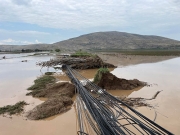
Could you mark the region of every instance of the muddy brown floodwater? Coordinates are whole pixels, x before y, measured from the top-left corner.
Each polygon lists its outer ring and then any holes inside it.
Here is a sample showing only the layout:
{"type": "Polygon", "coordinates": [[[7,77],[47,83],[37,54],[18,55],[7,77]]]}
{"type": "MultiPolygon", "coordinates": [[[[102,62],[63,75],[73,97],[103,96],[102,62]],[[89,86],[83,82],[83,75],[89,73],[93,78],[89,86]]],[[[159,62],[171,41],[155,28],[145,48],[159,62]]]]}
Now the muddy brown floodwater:
{"type": "MultiPolygon", "coordinates": [[[[154,106],[154,109],[145,107],[136,108],[137,110],[149,118],[154,120],[155,115],[155,111],[157,113],[156,122],[168,130],[175,134],[180,134],[180,117],[179,119],[180,110],[179,106],[180,102],[180,57],[171,59],[173,57],[164,57],[158,56],[159,60],[153,61],[157,63],[150,63],[142,64],[145,62],[140,62],[141,64],[134,62],[131,58],[131,62],[123,65],[121,61],[121,57],[114,57],[106,56],[114,61],[119,67],[111,70],[111,72],[118,77],[128,79],[136,79],[147,82],[150,86],[145,87],[132,90],[124,90],[120,91],[116,90],[110,90],[109,92],[114,95],[119,96],[136,97],[151,98],[158,90],[163,90],[155,99],[147,102],[154,106]]],[[[45,99],[32,98],[31,96],[24,96],[27,92],[26,88],[33,84],[33,80],[38,76],[42,75],[48,69],[43,69],[41,74],[40,68],[35,65],[36,61],[48,60],[52,57],[49,56],[43,56],[39,57],[34,57],[20,58],[4,60],[0,60],[0,106],[2,106],[15,103],[23,100],[30,104],[24,108],[26,112],[44,101],[45,99]],[[20,62],[23,60],[29,60],[26,62],[20,62]]],[[[41,135],[39,134],[48,135],[57,135],[61,134],[66,135],[76,135],[76,120],[74,108],[72,107],[68,112],[48,118],[43,120],[35,121],[26,119],[25,113],[20,116],[12,116],[12,118],[8,118],[9,116],[4,117],[0,114],[0,135],[17,135],[21,134],[30,135],[41,135]]],[[[89,78],[93,77],[97,70],[87,70],[81,72],[85,77],[89,78]]],[[[60,81],[63,81],[63,76],[59,77],[60,81]]],[[[48,70],[53,71],[53,68],[48,70]]]]}

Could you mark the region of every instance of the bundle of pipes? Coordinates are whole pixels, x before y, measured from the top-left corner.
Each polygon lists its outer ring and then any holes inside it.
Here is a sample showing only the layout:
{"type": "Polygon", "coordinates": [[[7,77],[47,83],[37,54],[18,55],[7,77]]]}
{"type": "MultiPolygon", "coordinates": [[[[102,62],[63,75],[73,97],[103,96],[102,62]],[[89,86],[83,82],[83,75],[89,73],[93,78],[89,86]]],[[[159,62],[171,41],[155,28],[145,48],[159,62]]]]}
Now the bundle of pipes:
{"type": "Polygon", "coordinates": [[[75,106],[78,122],[79,131],[77,133],[80,135],[90,135],[94,134],[101,135],[118,135],[122,134],[127,135],[137,134],[164,135],[171,135],[173,134],[162,127],[146,117],[132,108],[130,107],[119,99],[113,96],[101,88],[82,76],[75,70],[66,65],[61,66],[65,72],[69,78],[70,78],[72,83],[76,86],[77,98],[76,96],[75,106]],[[122,104],[130,110],[128,112],[121,106],[122,104]],[[83,85],[85,81],[86,85],[86,88],[83,85]],[[91,91],[87,90],[87,89],[91,89],[91,91]],[[93,91],[93,94],[90,92],[93,91]],[[83,80],[82,84],[82,81],[79,80],[83,80]]]}

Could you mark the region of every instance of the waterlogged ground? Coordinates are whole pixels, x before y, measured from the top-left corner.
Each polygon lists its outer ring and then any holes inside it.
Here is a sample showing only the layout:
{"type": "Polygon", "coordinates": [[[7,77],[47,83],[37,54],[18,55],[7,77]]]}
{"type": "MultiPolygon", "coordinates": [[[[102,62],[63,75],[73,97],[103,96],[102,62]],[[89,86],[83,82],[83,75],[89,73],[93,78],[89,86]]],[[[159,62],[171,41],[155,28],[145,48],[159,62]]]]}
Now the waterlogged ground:
{"type": "Polygon", "coordinates": [[[148,87],[144,87],[131,93],[126,93],[131,97],[139,97],[150,98],[158,91],[162,90],[162,92],[158,95],[156,99],[149,102],[150,103],[155,107],[155,109],[151,109],[143,107],[136,109],[138,110],[143,114],[153,120],[154,120],[155,116],[155,113],[157,113],[156,122],[162,126],[170,131],[171,131],[176,134],[180,134],[180,116],[179,118],[180,110],[180,106],[179,108],[180,100],[180,81],[179,83],[180,77],[180,57],[156,63],[146,64],[142,64],[131,66],[119,68],[117,68],[111,72],[119,77],[122,77],[127,79],[131,79],[136,78],[140,80],[148,82],[152,86],[148,87]]]}
{"type": "MultiPolygon", "coordinates": [[[[48,60],[51,58],[53,58],[53,56],[35,56],[25,57],[23,56],[31,55],[33,54],[27,54],[23,53],[25,54],[7,54],[5,55],[7,59],[0,60],[0,106],[8,104],[12,104],[20,100],[31,100],[31,98],[29,97],[24,96],[24,95],[27,91],[26,92],[27,87],[31,86],[33,82],[33,81],[36,77],[42,75],[45,71],[46,73],[47,69],[43,69],[40,73],[40,67],[38,66],[36,66],[36,62],[41,61],[48,60]],[[27,60],[27,62],[22,62],[20,61],[27,60]]],[[[4,54],[0,56],[1,59],[1,56],[4,56],[4,54]]]]}
{"type": "MultiPolygon", "coordinates": [[[[120,66],[112,71],[112,73],[119,77],[128,79],[132,79],[136,78],[142,81],[148,82],[151,86],[128,91],[109,91],[113,94],[117,96],[122,96],[151,98],[156,92],[156,91],[163,90],[157,97],[156,99],[148,102],[152,104],[155,109],[152,109],[144,107],[136,108],[139,111],[154,121],[155,116],[155,112],[157,114],[156,121],[157,123],[166,128],[175,134],[180,134],[180,117],[179,119],[180,110],[179,106],[180,102],[180,57],[176,58],[170,59],[170,57],[164,57],[159,56],[159,62],[152,64],[153,60],[149,63],[143,64],[139,64],[133,65],[133,58],[130,59],[131,62],[128,61],[128,64],[123,64],[129,66],[124,66],[119,57],[115,57],[117,58],[116,64],[120,66]]],[[[32,85],[34,79],[38,76],[42,75],[47,69],[42,69],[42,72],[40,72],[40,68],[34,64],[39,61],[43,61],[48,60],[54,56],[32,56],[30,57],[23,57],[11,59],[4,60],[0,60],[0,106],[8,105],[9,104],[13,104],[19,101],[24,100],[31,105],[26,106],[26,111],[31,109],[38,104],[42,103],[44,99],[36,99],[29,96],[24,96],[27,92],[26,88],[32,85]],[[23,60],[27,60],[27,62],[20,62],[23,60]]],[[[72,106],[72,109],[66,113],[51,117],[47,119],[38,121],[31,121],[26,119],[23,113],[22,116],[12,116],[12,118],[0,116],[0,135],[17,135],[21,134],[32,135],[37,135],[41,134],[46,135],[52,134],[53,135],[57,135],[61,134],[66,135],[71,135],[76,134],[76,120],[74,108],[72,106]]],[[[88,78],[92,78],[97,70],[88,70],[86,71],[81,71],[83,75],[88,78]]],[[[10,58],[13,57],[26,56],[30,54],[25,54],[15,55],[9,54],[5,55],[10,58]]],[[[112,59],[109,55],[107,59],[112,59]]],[[[60,81],[64,77],[59,77],[60,81]]],[[[0,58],[4,56],[0,54],[0,58]]],[[[136,56],[135,60],[139,59],[136,56]]],[[[49,69],[51,72],[54,69],[49,69]]]]}

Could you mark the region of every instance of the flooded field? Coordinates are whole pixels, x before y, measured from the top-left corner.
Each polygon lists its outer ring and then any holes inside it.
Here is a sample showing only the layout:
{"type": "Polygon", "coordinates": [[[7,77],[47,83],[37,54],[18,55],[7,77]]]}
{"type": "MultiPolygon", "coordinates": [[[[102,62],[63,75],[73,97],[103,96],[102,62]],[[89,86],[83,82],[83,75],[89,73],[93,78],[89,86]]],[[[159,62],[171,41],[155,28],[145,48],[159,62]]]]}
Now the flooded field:
{"type": "MultiPolygon", "coordinates": [[[[145,87],[133,90],[113,91],[114,90],[108,91],[114,95],[119,96],[137,97],[150,98],[158,91],[162,90],[155,100],[147,101],[154,106],[154,109],[145,107],[135,108],[150,119],[154,120],[155,114],[157,114],[156,121],[159,124],[163,127],[175,134],[180,134],[180,117],[179,119],[180,110],[179,106],[180,102],[180,57],[176,58],[168,57],[167,59],[163,56],[158,56],[159,60],[153,61],[153,60],[149,63],[144,64],[144,62],[134,63],[133,58],[126,64],[121,63],[121,59],[117,57],[116,61],[113,59],[115,63],[119,66],[115,69],[111,69],[111,72],[118,77],[128,79],[133,79],[135,78],[148,83],[149,87],[145,87]]],[[[15,103],[23,100],[30,104],[24,108],[27,111],[31,109],[45,100],[43,99],[32,98],[31,96],[25,96],[28,87],[33,84],[33,80],[47,71],[45,67],[40,73],[40,67],[35,65],[36,62],[48,60],[54,56],[39,56],[21,57],[19,56],[25,56],[28,54],[18,55],[15,56],[10,54],[6,57],[20,57],[19,58],[0,60],[0,106],[2,106],[15,103]],[[20,62],[23,60],[27,60],[27,62],[20,62]]],[[[32,135],[37,135],[41,134],[46,135],[52,134],[53,135],[57,135],[61,134],[66,135],[71,135],[76,134],[76,120],[74,108],[72,106],[72,109],[65,113],[58,115],[42,120],[37,121],[27,120],[25,116],[24,117],[25,113],[20,116],[12,116],[12,118],[1,116],[0,117],[0,135],[17,135],[21,134],[32,135]]],[[[97,70],[87,70],[81,72],[85,77],[89,78],[93,77],[97,70]]],[[[65,77],[57,77],[62,81],[68,79],[65,77]]],[[[107,60],[112,58],[109,56],[104,58],[108,59],[107,60]]],[[[53,68],[48,70],[53,71],[53,68]]],[[[0,58],[4,55],[0,56],[0,58]]]]}
{"type": "Polygon", "coordinates": [[[140,80],[144,81],[150,84],[150,87],[144,87],[131,93],[127,93],[127,96],[132,97],[136,97],[151,98],[156,92],[157,91],[162,91],[157,97],[156,99],[149,102],[153,105],[155,109],[152,109],[143,107],[137,108],[137,110],[146,116],[153,120],[156,112],[157,114],[156,122],[165,128],[172,132],[176,134],[180,134],[180,117],[179,119],[180,110],[179,106],[180,102],[180,82],[179,84],[180,76],[180,58],[175,58],[173,59],[172,59],[156,63],[147,64],[143,64],[131,66],[120,68],[116,68],[112,73],[118,76],[123,78],[130,79],[136,78],[140,80]]]}

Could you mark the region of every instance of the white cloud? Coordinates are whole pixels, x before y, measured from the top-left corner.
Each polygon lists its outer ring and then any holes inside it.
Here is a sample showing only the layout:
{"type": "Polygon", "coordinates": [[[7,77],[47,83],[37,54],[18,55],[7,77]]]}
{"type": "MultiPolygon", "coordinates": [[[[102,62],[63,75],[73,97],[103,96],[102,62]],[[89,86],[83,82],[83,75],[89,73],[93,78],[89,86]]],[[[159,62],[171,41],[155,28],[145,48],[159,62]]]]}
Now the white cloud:
{"type": "Polygon", "coordinates": [[[20,40],[16,40],[9,38],[8,39],[0,40],[0,45],[24,45],[33,44],[37,44],[42,43],[36,39],[34,42],[26,41],[20,40]]]}
{"type": "MultiPolygon", "coordinates": [[[[10,38],[9,39],[1,40],[0,41],[0,45],[20,45],[33,44],[33,42],[25,41],[14,40],[10,38]]],[[[35,41],[34,43],[36,43],[35,41]]]]}
{"type": "Polygon", "coordinates": [[[40,43],[42,42],[39,42],[36,38],[35,43],[39,44],[40,43]]]}
{"type": "Polygon", "coordinates": [[[151,0],[138,0],[134,1],[130,0],[105,0],[101,1],[93,0],[50,0],[52,1],[46,0],[24,0],[20,1],[16,0],[0,0],[1,5],[0,6],[0,20],[7,21],[24,22],[52,28],[73,29],[79,29],[95,27],[104,27],[108,26],[119,27],[126,27],[145,24],[146,25],[151,26],[151,24],[161,23],[163,24],[168,22],[170,24],[175,20],[180,22],[180,14],[179,1],[175,0],[157,0],[159,1],[151,0]]]}
{"type": "Polygon", "coordinates": [[[46,32],[32,31],[16,31],[16,33],[25,34],[31,34],[34,35],[32,34],[41,35],[49,35],[51,34],[46,32]]]}
{"type": "Polygon", "coordinates": [[[15,45],[26,45],[31,44],[35,44],[37,42],[24,41],[18,41],[18,44],[15,45]]]}
{"type": "Polygon", "coordinates": [[[33,35],[37,35],[35,36],[40,35],[50,35],[50,33],[37,31],[26,31],[28,30],[22,31],[14,31],[2,29],[0,29],[0,33],[9,33],[22,34],[33,35]]]}
{"type": "Polygon", "coordinates": [[[30,5],[28,4],[32,1],[30,0],[12,0],[12,2],[18,5],[30,5]]]}
{"type": "MultiPolygon", "coordinates": [[[[40,41],[44,40],[45,39],[49,39],[47,38],[54,35],[49,33],[44,32],[34,31],[12,31],[8,30],[0,29],[0,44],[18,45],[23,45],[21,44],[25,45],[28,44],[41,43],[40,41]]],[[[47,43],[49,42],[47,41],[46,41],[47,43]]]]}
{"type": "Polygon", "coordinates": [[[15,40],[8,38],[10,39],[2,40],[1,42],[7,43],[11,43],[15,42],[15,40]]]}
{"type": "MultiPolygon", "coordinates": [[[[180,39],[178,35],[179,35],[180,21],[180,0],[126,0],[105,0],[101,1],[93,0],[31,0],[0,0],[0,21],[9,22],[22,22],[30,24],[35,24],[43,27],[56,28],[70,31],[81,31],[81,33],[86,33],[98,31],[106,31],[111,30],[123,31],[132,33],[147,34],[153,34],[163,36],[168,36],[172,38],[180,39]],[[175,36],[174,33],[178,33],[175,36]],[[172,29],[174,30],[172,33],[172,29]],[[169,34],[171,31],[171,35],[169,34]]],[[[68,38],[63,38],[64,35],[62,34],[57,35],[50,33],[35,31],[11,31],[1,30],[3,29],[0,25],[0,34],[2,35],[0,39],[6,39],[11,38],[15,40],[20,40],[26,41],[33,42],[37,39],[40,41],[47,42],[47,43],[59,41],[68,38]]],[[[69,37],[72,37],[71,32],[69,37]]]]}

